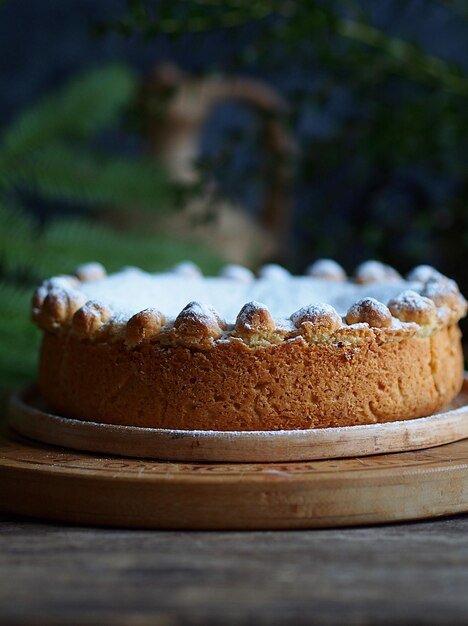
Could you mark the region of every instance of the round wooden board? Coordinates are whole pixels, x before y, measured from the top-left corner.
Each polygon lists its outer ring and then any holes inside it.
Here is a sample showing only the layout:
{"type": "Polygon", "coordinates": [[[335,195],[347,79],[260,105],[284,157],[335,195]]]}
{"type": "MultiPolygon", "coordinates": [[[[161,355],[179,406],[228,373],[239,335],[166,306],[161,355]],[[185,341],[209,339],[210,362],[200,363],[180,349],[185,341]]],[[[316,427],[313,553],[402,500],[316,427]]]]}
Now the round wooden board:
{"type": "Polygon", "coordinates": [[[73,523],[126,527],[196,529],[277,529],[346,526],[417,519],[468,512],[468,439],[427,450],[361,458],[274,464],[187,464],[101,456],[56,448],[27,440],[5,430],[0,436],[0,509],[7,512],[73,523]]]}
{"type": "Polygon", "coordinates": [[[37,391],[31,389],[12,397],[9,410],[9,422],[11,427],[20,434],[45,443],[91,452],[163,460],[202,462],[283,462],[373,455],[429,448],[468,438],[468,378],[466,377],[460,394],[447,410],[425,418],[371,425],[306,430],[230,432],[224,431],[190,431],[119,426],[69,419],[48,412],[37,391]]]}

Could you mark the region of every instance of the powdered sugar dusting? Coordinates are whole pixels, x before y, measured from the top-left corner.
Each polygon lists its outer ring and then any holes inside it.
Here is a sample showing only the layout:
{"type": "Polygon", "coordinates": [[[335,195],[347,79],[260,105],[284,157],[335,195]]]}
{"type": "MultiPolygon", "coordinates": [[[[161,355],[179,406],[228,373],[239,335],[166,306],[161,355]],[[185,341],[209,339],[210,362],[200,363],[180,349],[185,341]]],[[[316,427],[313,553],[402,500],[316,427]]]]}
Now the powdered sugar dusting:
{"type": "Polygon", "coordinates": [[[55,276],[45,280],[42,286],[46,289],[49,290],[53,288],[72,289],[78,287],[80,283],[75,277],[69,276],[55,276]]]}
{"type": "Polygon", "coordinates": [[[260,278],[280,281],[285,280],[290,280],[291,275],[285,268],[280,265],[271,263],[265,265],[260,269],[259,274],[260,278]]]}
{"type": "Polygon", "coordinates": [[[357,303],[356,306],[362,306],[364,305],[371,306],[373,310],[375,310],[378,314],[383,315],[388,315],[388,308],[386,305],[372,297],[366,297],[357,303]]]}
{"type": "Polygon", "coordinates": [[[235,264],[231,264],[224,266],[220,273],[220,276],[234,280],[238,280],[244,282],[250,282],[255,279],[253,272],[247,268],[243,266],[235,264]]]}
{"type": "Polygon", "coordinates": [[[95,262],[90,262],[78,266],[75,270],[75,275],[82,281],[93,281],[102,279],[106,277],[106,271],[104,267],[101,263],[95,262]]]}
{"type": "Polygon", "coordinates": [[[256,301],[250,301],[243,305],[237,317],[237,322],[241,324],[248,329],[253,329],[251,322],[255,319],[255,315],[260,311],[265,311],[269,315],[268,307],[264,304],[256,301]]]}
{"type": "Polygon", "coordinates": [[[392,326],[392,316],[387,306],[372,297],[366,297],[353,304],[349,309],[345,319],[348,324],[353,324],[359,322],[367,322],[370,326],[380,328],[386,328],[392,326]]]}
{"type": "Polygon", "coordinates": [[[238,314],[245,303],[255,301],[263,303],[275,319],[288,319],[293,312],[307,305],[325,303],[333,306],[340,316],[344,316],[351,305],[365,297],[372,297],[381,302],[385,303],[407,289],[418,291],[422,288],[421,283],[411,283],[403,280],[383,283],[359,284],[320,279],[314,277],[289,275],[288,280],[280,280],[261,278],[248,282],[238,281],[222,277],[192,277],[189,281],[185,277],[170,273],[150,274],[138,269],[128,268],[120,272],[110,275],[104,280],[82,284],[80,288],[88,300],[92,299],[108,303],[122,322],[138,312],[149,307],[154,307],[161,311],[170,319],[175,319],[188,302],[208,303],[230,324],[234,324],[238,314]]]}
{"type": "Polygon", "coordinates": [[[291,315],[291,320],[295,323],[299,322],[305,317],[312,320],[316,319],[327,318],[333,319],[337,317],[337,313],[335,309],[330,305],[326,303],[318,303],[314,304],[306,305],[291,315]]]}
{"type": "Polygon", "coordinates": [[[202,273],[199,267],[194,263],[190,261],[182,261],[171,268],[171,273],[177,274],[186,278],[201,277],[202,273]]]}
{"type": "Polygon", "coordinates": [[[434,310],[434,303],[429,299],[412,290],[406,290],[390,302],[395,306],[405,307],[408,310],[414,312],[434,310]]]}
{"type": "Polygon", "coordinates": [[[220,319],[214,308],[210,305],[205,303],[196,301],[192,301],[186,305],[180,313],[179,318],[189,319],[196,320],[209,324],[216,320],[216,322],[220,319]]]}
{"type": "Polygon", "coordinates": [[[425,283],[434,278],[443,280],[447,278],[433,267],[429,265],[419,265],[412,270],[407,276],[408,280],[415,281],[419,281],[425,283]]]}
{"type": "Polygon", "coordinates": [[[308,267],[306,273],[311,276],[325,278],[329,278],[335,280],[346,280],[346,274],[343,268],[335,261],[331,259],[319,259],[308,267]]]}
{"type": "Polygon", "coordinates": [[[381,262],[373,260],[368,260],[360,265],[356,270],[356,277],[362,282],[392,281],[399,280],[402,278],[393,267],[381,263],[381,262]]]}

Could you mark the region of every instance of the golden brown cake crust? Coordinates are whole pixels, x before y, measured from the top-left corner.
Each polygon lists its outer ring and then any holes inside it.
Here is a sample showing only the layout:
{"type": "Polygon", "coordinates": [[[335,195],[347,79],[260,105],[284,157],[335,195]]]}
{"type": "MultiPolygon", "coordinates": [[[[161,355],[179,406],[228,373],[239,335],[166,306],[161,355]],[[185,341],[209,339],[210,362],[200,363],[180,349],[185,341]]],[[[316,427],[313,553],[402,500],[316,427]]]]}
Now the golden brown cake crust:
{"type": "Polygon", "coordinates": [[[415,418],[433,413],[450,401],[460,390],[463,377],[463,360],[458,326],[454,324],[425,337],[408,335],[394,341],[381,341],[374,335],[356,345],[341,343],[308,343],[301,337],[274,345],[252,348],[239,339],[219,344],[214,349],[202,350],[178,346],[165,346],[158,342],[143,343],[130,351],[124,340],[108,341],[91,341],[73,333],[45,332],[41,354],[39,385],[43,395],[54,410],[65,416],[107,423],[180,429],[225,430],[266,430],[332,427],[415,418]]]}
{"type": "Polygon", "coordinates": [[[395,269],[372,260],[358,267],[353,281],[336,262],[322,259],[307,269],[307,276],[292,276],[281,266],[269,265],[260,270],[258,279],[245,268],[230,266],[217,277],[204,277],[194,265],[178,267],[166,273],[151,275],[132,267],[107,277],[104,267],[93,262],[77,269],[74,276],[64,275],[48,278],[35,292],[32,304],[33,319],[44,332],[39,375],[40,390],[51,407],[65,416],[117,424],[178,429],[267,430],[344,426],[414,418],[433,413],[454,398],[462,385],[463,367],[458,320],[466,314],[467,304],[455,283],[429,266],[417,266],[404,281],[395,269]]]}

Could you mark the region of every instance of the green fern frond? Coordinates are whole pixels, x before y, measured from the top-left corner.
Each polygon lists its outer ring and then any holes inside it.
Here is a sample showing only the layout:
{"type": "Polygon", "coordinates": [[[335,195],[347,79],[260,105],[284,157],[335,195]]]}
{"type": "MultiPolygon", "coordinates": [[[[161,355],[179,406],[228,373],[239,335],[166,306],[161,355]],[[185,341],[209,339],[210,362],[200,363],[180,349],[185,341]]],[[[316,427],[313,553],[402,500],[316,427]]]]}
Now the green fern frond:
{"type": "Polygon", "coordinates": [[[96,260],[104,264],[109,271],[115,271],[126,265],[134,265],[150,271],[159,271],[165,269],[183,259],[189,258],[199,265],[207,274],[219,270],[221,260],[217,254],[193,242],[175,239],[164,234],[150,235],[116,232],[103,225],[79,220],[61,220],[53,223],[47,230],[44,236],[44,269],[45,275],[70,271],[78,264],[91,260],[96,260]]]}
{"type": "Polygon", "coordinates": [[[114,65],[85,74],[21,113],[4,133],[0,148],[0,189],[5,194],[17,188],[32,191],[49,199],[67,201],[92,207],[105,205],[117,208],[139,207],[162,210],[171,203],[171,191],[167,177],[159,164],[144,158],[129,158],[101,153],[93,148],[89,141],[93,133],[113,123],[134,98],[136,91],[136,82],[130,70],[124,67],[114,65]]]}
{"type": "MultiPolygon", "coordinates": [[[[31,258],[37,246],[37,233],[33,221],[24,215],[20,209],[13,204],[8,204],[0,200],[0,284],[3,282],[19,286],[26,283],[16,280],[20,268],[28,268],[32,271],[35,266],[31,264],[31,258]]],[[[38,281],[40,273],[34,271],[30,284],[38,281]]],[[[6,306],[6,301],[1,301],[0,310],[6,306]]]]}
{"type": "Polygon", "coordinates": [[[0,143],[0,168],[3,162],[14,162],[56,140],[66,138],[84,138],[115,121],[134,96],[136,82],[130,70],[126,66],[112,65],[86,73],[72,81],[54,93],[46,97],[38,104],[34,104],[21,113],[5,132],[0,143]]]}
{"type": "Polygon", "coordinates": [[[189,241],[169,237],[165,234],[150,235],[133,232],[117,232],[103,224],[81,219],[62,219],[53,221],[43,233],[37,232],[30,218],[14,208],[0,205],[0,257],[5,265],[11,270],[19,266],[32,268],[39,279],[73,270],[76,265],[92,260],[100,261],[112,272],[126,265],[136,265],[151,271],[159,271],[185,258],[190,258],[209,274],[220,268],[221,260],[218,255],[202,246],[189,241]]]}
{"type": "Polygon", "coordinates": [[[0,281],[0,300],[2,304],[0,308],[0,393],[11,387],[34,379],[39,349],[40,334],[33,324],[29,321],[30,313],[30,302],[31,296],[30,291],[5,284],[0,281]]]}
{"type": "Polygon", "coordinates": [[[145,159],[129,159],[94,152],[87,148],[56,143],[45,148],[28,160],[24,168],[18,171],[17,184],[30,188],[47,198],[70,201],[95,207],[103,204],[125,209],[135,207],[155,209],[159,211],[165,210],[170,203],[171,191],[168,179],[160,165],[145,159]]]}

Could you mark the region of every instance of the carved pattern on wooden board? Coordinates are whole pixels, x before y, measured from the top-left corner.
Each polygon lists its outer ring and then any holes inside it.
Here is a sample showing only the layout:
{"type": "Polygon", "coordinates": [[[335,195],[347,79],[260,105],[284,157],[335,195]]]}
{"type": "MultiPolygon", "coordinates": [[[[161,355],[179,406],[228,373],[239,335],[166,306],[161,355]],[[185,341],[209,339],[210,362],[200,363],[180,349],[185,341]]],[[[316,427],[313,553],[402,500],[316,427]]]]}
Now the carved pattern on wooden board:
{"type": "Polygon", "coordinates": [[[5,432],[0,436],[0,509],[7,512],[82,524],[151,528],[248,529],[303,528],[345,526],[435,517],[468,511],[468,439],[428,450],[362,458],[271,464],[193,464],[98,456],[85,453],[75,453],[33,442],[5,432]]]}

